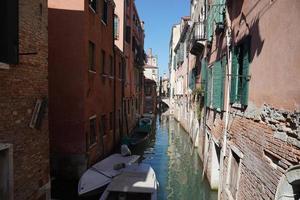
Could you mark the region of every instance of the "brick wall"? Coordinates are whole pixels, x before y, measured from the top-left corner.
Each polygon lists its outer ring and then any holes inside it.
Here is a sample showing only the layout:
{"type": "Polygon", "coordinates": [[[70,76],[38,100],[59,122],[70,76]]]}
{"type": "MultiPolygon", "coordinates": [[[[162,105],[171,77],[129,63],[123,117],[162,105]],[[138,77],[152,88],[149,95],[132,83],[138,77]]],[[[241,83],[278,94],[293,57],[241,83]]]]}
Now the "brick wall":
{"type": "Polygon", "coordinates": [[[41,199],[49,198],[49,191],[50,187],[49,178],[49,155],[48,124],[48,118],[47,109],[42,118],[41,126],[39,129],[31,128],[29,126],[37,99],[47,98],[48,94],[48,82],[47,78],[48,74],[48,63],[47,59],[48,55],[47,22],[47,0],[42,0],[38,1],[32,0],[19,1],[19,43],[20,53],[25,55],[19,55],[19,65],[10,65],[8,69],[0,69],[0,143],[8,143],[13,145],[13,171],[14,199],[22,200],[23,199],[41,199]]]}
{"type": "MultiPolygon", "coordinates": [[[[286,141],[276,138],[276,131],[272,130],[269,125],[262,121],[256,122],[252,119],[248,119],[245,117],[237,115],[231,115],[229,134],[230,141],[228,147],[233,146],[237,148],[242,152],[243,156],[241,160],[241,168],[238,193],[237,194],[237,199],[274,199],[278,183],[284,172],[290,167],[300,163],[300,149],[296,146],[286,141]]],[[[226,189],[226,181],[228,160],[229,154],[231,150],[228,148],[223,172],[225,175],[223,181],[223,190],[226,189]]],[[[227,195],[223,192],[222,198],[223,199],[227,199],[227,195]]]]}

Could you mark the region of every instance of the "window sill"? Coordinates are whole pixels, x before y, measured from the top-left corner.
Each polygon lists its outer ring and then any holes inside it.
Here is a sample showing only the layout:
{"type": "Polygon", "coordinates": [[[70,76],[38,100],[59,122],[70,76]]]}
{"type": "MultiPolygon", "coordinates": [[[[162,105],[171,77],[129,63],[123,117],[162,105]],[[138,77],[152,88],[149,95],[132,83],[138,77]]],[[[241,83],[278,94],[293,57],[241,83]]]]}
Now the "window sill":
{"type": "Polygon", "coordinates": [[[89,69],[89,73],[96,74],[96,71],[90,70],[89,69]]]}
{"type": "Polygon", "coordinates": [[[97,14],[96,10],[94,10],[91,6],[90,4],[89,6],[89,10],[90,10],[95,14],[97,14]]]}
{"type": "Polygon", "coordinates": [[[5,63],[1,63],[0,61],[0,69],[5,69],[6,70],[10,69],[10,65],[5,63]]]}
{"type": "Polygon", "coordinates": [[[90,145],[89,146],[89,150],[94,148],[95,146],[96,148],[97,142],[94,143],[90,145]]]}
{"type": "Polygon", "coordinates": [[[109,76],[106,74],[102,74],[100,75],[104,78],[107,78],[109,76]]]}
{"type": "Polygon", "coordinates": [[[246,106],[239,103],[234,103],[230,105],[232,106],[231,107],[238,110],[243,110],[241,111],[245,110],[246,106]]]}
{"type": "Polygon", "coordinates": [[[101,19],[102,24],[105,26],[107,26],[107,22],[103,21],[103,19],[101,19]]]}

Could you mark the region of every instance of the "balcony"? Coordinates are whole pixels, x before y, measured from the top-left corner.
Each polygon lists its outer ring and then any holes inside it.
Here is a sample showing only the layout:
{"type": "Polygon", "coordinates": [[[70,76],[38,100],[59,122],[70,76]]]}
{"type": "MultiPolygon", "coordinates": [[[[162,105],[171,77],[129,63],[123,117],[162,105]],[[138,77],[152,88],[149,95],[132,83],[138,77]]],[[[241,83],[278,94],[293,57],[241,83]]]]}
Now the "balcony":
{"type": "Polygon", "coordinates": [[[204,26],[205,27],[203,22],[196,22],[193,27],[193,36],[191,42],[191,49],[190,51],[192,55],[198,56],[202,54],[205,46],[204,43],[206,41],[205,32],[204,26]]]}

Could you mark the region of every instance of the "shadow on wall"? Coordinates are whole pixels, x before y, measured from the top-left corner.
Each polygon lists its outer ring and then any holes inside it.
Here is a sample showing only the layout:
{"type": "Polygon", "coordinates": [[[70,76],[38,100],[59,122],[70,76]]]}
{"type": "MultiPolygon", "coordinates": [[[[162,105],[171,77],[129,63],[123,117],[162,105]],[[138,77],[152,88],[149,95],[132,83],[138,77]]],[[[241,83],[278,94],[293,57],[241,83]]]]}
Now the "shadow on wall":
{"type": "MultiPolygon", "coordinates": [[[[248,32],[251,37],[251,54],[250,61],[251,63],[255,55],[258,57],[260,54],[263,48],[265,40],[263,40],[260,34],[259,25],[259,18],[254,19],[250,26],[248,22],[247,21],[246,17],[243,12],[241,15],[241,17],[239,22],[240,24],[244,22],[246,25],[248,32]]],[[[235,38],[239,38],[240,31],[238,30],[236,33],[235,38]]],[[[243,38],[247,36],[246,33],[244,37],[243,35],[243,38]]],[[[241,40],[243,40],[242,38],[241,40]]]]}

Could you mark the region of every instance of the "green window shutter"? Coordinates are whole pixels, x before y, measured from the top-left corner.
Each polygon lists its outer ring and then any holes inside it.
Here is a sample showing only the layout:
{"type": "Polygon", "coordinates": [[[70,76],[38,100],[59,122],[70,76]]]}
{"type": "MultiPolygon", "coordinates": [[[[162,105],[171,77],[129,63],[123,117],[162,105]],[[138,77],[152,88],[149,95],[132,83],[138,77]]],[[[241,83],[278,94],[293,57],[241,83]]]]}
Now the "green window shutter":
{"type": "Polygon", "coordinates": [[[206,81],[207,79],[206,90],[206,106],[209,107],[211,106],[211,94],[212,90],[211,92],[212,86],[212,68],[207,68],[207,77],[206,81]]]}
{"type": "Polygon", "coordinates": [[[216,2],[218,6],[215,7],[217,7],[216,12],[216,20],[215,18],[216,23],[219,23],[224,22],[224,16],[225,4],[225,0],[217,0],[216,2]]]}
{"type": "Polygon", "coordinates": [[[249,85],[249,70],[250,56],[251,50],[250,52],[251,41],[248,37],[244,43],[243,48],[243,61],[242,76],[243,76],[241,85],[242,89],[241,94],[241,104],[244,105],[248,105],[248,101],[249,85]]]}
{"type": "Polygon", "coordinates": [[[223,109],[223,90],[222,92],[223,86],[223,71],[222,66],[220,61],[219,61],[215,63],[212,70],[213,70],[213,108],[220,109],[220,110],[223,109]]]}
{"type": "Polygon", "coordinates": [[[214,6],[211,6],[209,11],[208,13],[206,25],[206,36],[208,41],[211,41],[212,39],[212,30],[213,20],[214,10],[214,6]]]}
{"type": "Polygon", "coordinates": [[[201,65],[201,84],[204,85],[200,87],[205,88],[205,86],[207,75],[207,63],[205,59],[203,59],[201,65]]]}
{"type": "Polygon", "coordinates": [[[236,47],[234,47],[232,54],[232,66],[231,79],[231,83],[230,100],[231,105],[237,101],[237,97],[238,79],[238,72],[239,66],[238,59],[239,49],[236,47]]]}

